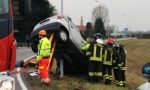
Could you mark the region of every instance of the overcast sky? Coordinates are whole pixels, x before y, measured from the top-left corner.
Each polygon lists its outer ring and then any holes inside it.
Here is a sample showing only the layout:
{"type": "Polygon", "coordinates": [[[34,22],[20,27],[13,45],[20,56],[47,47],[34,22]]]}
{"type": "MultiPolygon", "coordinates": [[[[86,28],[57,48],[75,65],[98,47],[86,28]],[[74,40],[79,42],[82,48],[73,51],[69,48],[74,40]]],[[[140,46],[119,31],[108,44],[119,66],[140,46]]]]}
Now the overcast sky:
{"type": "MultiPolygon", "coordinates": [[[[83,17],[83,21],[85,26],[86,24],[86,23],[90,21],[91,23],[91,16],[93,8],[99,5],[100,4],[104,4],[109,10],[110,25],[113,24],[119,27],[119,30],[123,30],[126,27],[130,28],[128,29],[133,31],[137,30],[141,30],[145,31],[150,30],[150,0],[96,0],[100,2],[96,2],[95,0],[62,0],[64,1],[63,6],[64,4],[64,8],[63,11],[64,15],[67,15],[71,17],[73,22],[77,25],[81,24],[80,23],[80,19],[82,15],[83,17]]],[[[52,5],[55,6],[59,14],[60,14],[61,8],[61,0],[49,0],[52,5]]]]}

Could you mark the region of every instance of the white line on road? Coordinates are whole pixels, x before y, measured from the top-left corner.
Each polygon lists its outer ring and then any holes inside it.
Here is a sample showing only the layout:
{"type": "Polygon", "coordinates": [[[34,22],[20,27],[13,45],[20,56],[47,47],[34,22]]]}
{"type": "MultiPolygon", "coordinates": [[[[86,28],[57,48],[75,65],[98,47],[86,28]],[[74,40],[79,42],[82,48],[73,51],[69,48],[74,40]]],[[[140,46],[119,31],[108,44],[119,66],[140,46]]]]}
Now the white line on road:
{"type": "MultiPolygon", "coordinates": [[[[22,80],[20,73],[18,74],[17,75],[17,79],[22,89],[23,90],[28,90],[26,86],[22,80]]],[[[20,68],[17,68],[17,71],[20,71],[20,68]]]]}
{"type": "MultiPolygon", "coordinates": [[[[20,73],[17,74],[17,79],[22,89],[23,90],[28,90],[21,77],[20,73]]],[[[34,57],[36,55],[32,56],[24,60],[25,61],[26,61],[34,57]]],[[[20,71],[20,68],[17,68],[17,71],[20,71]]]]}

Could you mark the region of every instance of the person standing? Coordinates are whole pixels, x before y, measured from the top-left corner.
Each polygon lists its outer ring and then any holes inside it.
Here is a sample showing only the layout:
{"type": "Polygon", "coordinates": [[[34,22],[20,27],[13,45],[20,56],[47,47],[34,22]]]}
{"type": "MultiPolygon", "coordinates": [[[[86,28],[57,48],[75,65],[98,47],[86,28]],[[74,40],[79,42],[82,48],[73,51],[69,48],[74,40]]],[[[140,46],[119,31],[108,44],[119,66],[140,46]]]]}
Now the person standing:
{"type": "Polygon", "coordinates": [[[96,82],[96,83],[100,81],[101,79],[102,81],[102,65],[103,51],[103,45],[101,39],[102,35],[99,33],[98,33],[94,35],[94,41],[91,43],[87,52],[87,54],[90,58],[88,70],[89,82],[96,82]]]}
{"type": "Polygon", "coordinates": [[[126,67],[126,58],[125,51],[123,45],[116,43],[116,46],[114,47],[115,49],[114,48],[113,61],[113,69],[116,82],[116,85],[122,87],[124,87],[126,83],[125,73],[126,67]]]}
{"type": "Polygon", "coordinates": [[[123,45],[121,43],[120,46],[120,51],[119,49],[120,53],[119,52],[120,56],[119,54],[120,57],[119,57],[121,60],[122,61],[120,66],[122,78],[123,87],[127,86],[126,85],[126,77],[125,73],[127,69],[127,65],[126,56],[126,52],[123,45]]]}
{"type": "Polygon", "coordinates": [[[84,46],[80,48],[82,49],[80,50],[83,50],[87,52],[87,51],[89,47],[91,42],[92,42],[92,38],[88,37],[86,38],[86,42],[84,46]]]}
{"type": "Polygon", "coordinates": [[[105,81],[105,84],[111,84],[112,78],[112,61],[113,49],[113,45],[114,41],[113,38],[109,38],[106,45],[105,46],[105,50],[103,64],[103,77],[105,81]]]}
{"type": "Polygon", "coordinates": [[[40,32],[39,30],[39,40],[40,38],[38,46],[38,52],[36,58],[36,59],[38,63],[38,70],[40,74],[42,80],[40,81],[43,83],[48,85],[49,83],[50,85],[51,79],[49,77],[49,60],[50,54],[51,44],[48,38],[47,39],[47,34],[45,30],[41,30],[40,32]]]}
{"type": "MultiPolygon", "coordinates": [[[[84,54],[88,53],[88,51],[91,41],[92,43],[92,38],[91,37],[87,37],[86,40],[86,42],[84,46],[80,48],[82,49],[80,50],[82,50],[86,53],[84,54]]],[[[90,57],[88,56],[86,56],[86,62],[85,60],[86,66],[86,71],[85,69],[86,73],[85,71],[86,76],[85,79],[88,80],[88,72],[89,60],[90,57]]]]}

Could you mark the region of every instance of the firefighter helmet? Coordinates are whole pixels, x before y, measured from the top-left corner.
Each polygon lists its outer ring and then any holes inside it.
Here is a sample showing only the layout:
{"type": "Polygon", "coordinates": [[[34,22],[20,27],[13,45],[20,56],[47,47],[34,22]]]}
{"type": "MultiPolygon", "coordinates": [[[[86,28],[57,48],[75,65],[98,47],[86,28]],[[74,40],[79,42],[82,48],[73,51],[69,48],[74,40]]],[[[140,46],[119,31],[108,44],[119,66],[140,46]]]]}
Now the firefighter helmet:
{"type": "Polygon", "coordinates": [[[97,38],[102,38],[102,34],[101,33],[98,33],[94,34],[94,40],[99,39],[97,38]]]}
{"type": "Polygon", "coordinates": [[[115,43],[114,42],[114,39],[112,38],[108,38],[108,41],[107,42],[111,44],[115,43]]]}
{"type": "Polygon", "coordinates": [[[45,30],[41,30],[39,33],[39,35],[47,35],[46,31],[45,30]]]}

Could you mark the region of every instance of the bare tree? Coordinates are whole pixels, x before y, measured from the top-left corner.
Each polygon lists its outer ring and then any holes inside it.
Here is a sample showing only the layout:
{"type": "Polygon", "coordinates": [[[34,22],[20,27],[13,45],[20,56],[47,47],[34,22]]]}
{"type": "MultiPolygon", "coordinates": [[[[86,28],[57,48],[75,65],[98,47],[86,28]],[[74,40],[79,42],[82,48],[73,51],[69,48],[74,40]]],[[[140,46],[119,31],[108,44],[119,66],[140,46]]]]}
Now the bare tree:
{"type": "Polygon", "coordinates": [[[96,7],[95,7],[92,12],[92,19],[94,24],[97,18],[102,18],[102,20],[104,24],[105,27],[108,23],[109,21],[109,13],[108,8],[104,5],[100,5],[96,7]]]}
{"type": "Polygon", "coordinates": [[[107,25],[106,28],[106,32],[110,34],[114,32],[116,30],[116,26],[114,25],[107,25]]]}

